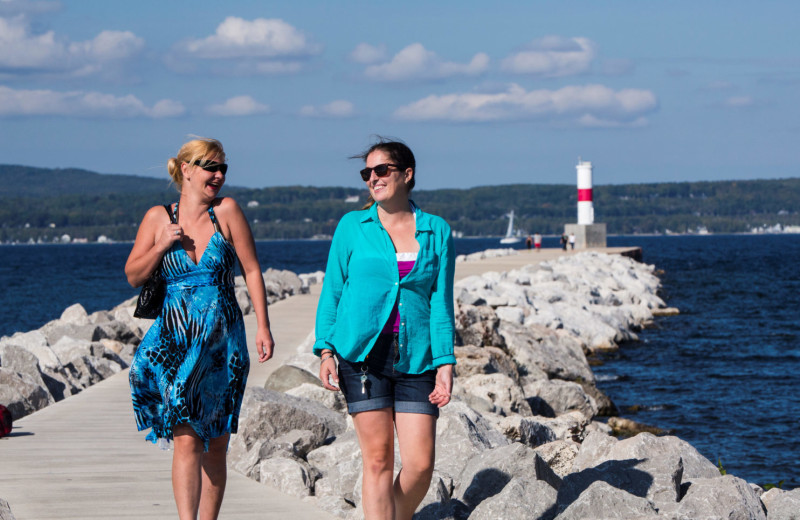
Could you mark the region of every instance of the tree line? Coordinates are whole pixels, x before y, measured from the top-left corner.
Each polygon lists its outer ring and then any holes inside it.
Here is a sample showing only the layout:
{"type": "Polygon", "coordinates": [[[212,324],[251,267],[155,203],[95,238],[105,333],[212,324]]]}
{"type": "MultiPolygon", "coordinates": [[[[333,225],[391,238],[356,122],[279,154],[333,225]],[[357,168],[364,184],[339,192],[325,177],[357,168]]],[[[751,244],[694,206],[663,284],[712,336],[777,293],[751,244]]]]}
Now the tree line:
{"type": "MultiPolygon", "coordinates": [[[[0,165],[0,242],[51,241],[65,234],[94,241],[101,236],[117,241],[133,240],[142,217],[149,207],[177,200],[175,188],[162,180],[136,176],[100,174],[76,169],[60,170],[0,165]]],[[[694,232],[701,228],[716,233],[746,232],[757,226],[799,226],[800,178],[765,180],[632,184],[596,186],[594,190],[595,220],[606,223],[610,234],[694,232]]],[[[527,233],[560,234],[565,224],[576,221],[577,190],[573,185],[521,184],[461,189],[415,190],[412,198],[425,210],[446,218],[454,230],[466,236],[498,236],[505,232],[508,211],[514,209],[516,226],[527,233]]],[[[257,239],[307,238],[332,234],[343,213],[362,207],[368,192],[359,188],[290,186],[253,189],[227,186],[222,193],[236,198],[250,222],[257,239]]]]}

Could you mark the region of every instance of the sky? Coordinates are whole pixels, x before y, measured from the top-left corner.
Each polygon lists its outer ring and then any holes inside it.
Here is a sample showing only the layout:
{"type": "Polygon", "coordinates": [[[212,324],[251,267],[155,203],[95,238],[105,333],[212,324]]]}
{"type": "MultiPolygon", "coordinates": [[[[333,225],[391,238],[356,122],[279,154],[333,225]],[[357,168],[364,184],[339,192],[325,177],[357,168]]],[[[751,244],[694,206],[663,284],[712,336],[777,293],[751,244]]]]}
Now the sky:
{"type": "Polygon", "coordinates": [[[595,185],[612,184],[798,177],[800,170],[795,152],[800,132],[800,1],[539,1],[407,0],[403,2],[297,0],[293,2],[217,1],[0,0],[0,163],[167,178],[166,163],[192,135],[221,139],[229,158],[228,184],[238,186],[364,186],[357,173],[362,163],[349,157],[367,148],[378,135],[403,139],[417,155],[417,189],[461,188],[522,183],[575,184],[578,158],[593,163],[595,185]]]}

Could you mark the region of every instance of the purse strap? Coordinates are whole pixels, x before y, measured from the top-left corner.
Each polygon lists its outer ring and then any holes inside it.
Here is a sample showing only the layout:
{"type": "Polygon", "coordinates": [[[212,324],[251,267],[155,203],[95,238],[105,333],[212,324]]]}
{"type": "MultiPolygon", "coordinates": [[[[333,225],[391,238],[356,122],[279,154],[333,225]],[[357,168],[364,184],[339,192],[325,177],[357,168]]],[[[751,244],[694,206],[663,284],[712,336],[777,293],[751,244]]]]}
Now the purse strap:
{"type": "Polygon", "coordinates": [[[172,212],[171,208],[171,204],[165,204],[163,206],[170,217],[171,223],[176,224],[177,224],[177,222],[176,215],[172,212]]]}

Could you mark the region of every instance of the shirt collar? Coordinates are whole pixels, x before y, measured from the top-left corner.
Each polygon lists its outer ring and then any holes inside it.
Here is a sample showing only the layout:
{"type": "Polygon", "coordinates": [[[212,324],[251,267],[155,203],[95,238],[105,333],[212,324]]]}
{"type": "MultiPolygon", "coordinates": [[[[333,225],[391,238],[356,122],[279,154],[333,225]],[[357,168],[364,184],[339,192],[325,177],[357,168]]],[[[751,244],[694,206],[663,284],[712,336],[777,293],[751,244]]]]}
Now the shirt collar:
{"type": "MultiPolygon", "coordinates": [[[[409,199],[411,208],[415,215],[416,225],[416,229],[418,232],[427,231],[432,231],[429,215],[425,213],[415,204],[413,200],[409,199]]],[[[371,207],[367,210],[361,220],[362,223],[371,222],[369,221],[380,222],[377,214],[378,204],[374,202],[371,207]]]]}

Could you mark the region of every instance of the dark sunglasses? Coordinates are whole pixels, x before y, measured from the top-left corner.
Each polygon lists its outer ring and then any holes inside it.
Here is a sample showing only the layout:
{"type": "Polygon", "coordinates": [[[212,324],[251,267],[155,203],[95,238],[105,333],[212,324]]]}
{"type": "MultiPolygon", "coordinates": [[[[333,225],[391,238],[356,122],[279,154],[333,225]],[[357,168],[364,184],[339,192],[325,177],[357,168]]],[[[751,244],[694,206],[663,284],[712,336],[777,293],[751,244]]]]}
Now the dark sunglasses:
{"type": "Polygon", "coordinates": [[[223,175],[226,175],[228,167],[227,163],[220,163],[212,161],[204,160],[197,160],[192,163],[193,165],[198,166],[202,169],[208,172],[212,173],[218,171],[223,175]]]}
{"type": "Polygon", "coordinates": [[[384,163],[371,168],[365,168],[360,171],[361,176],[364,181],[369,180],[371,176],[371,172],[374,171],[377,177],[381,178],[387,176],[389,172],[389,167],[399,168],[399,166],[394,164],[384,163]]]}

